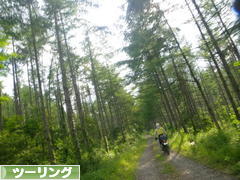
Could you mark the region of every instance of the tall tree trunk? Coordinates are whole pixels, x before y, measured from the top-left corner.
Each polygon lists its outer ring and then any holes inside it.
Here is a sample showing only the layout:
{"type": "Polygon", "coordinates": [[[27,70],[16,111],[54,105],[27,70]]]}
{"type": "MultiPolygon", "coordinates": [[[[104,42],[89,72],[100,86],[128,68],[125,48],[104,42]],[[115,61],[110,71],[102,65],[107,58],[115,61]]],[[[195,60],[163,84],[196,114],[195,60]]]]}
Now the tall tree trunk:
{"type": "MultiPolygon", "coordinates": [[[[18,83],[16,77],[17,77],[16,73],[17,69],[16,62],[15,58],[13,58],[11,59],[12,67],[13,79],[14,95],[14,102],[16,114],[21,116],[22,114],[21,108],[19,100],[19,96],[18,83]]],[[[13,53],[15,53],[15,47],[13,37],[12,39],[12,43],[13,53]]]]}
{"type": "Polygon", "coordinates": [[[212,0],[210,0],[212,4],[216,11],[216,13],[223,27],[228,39],[230,43],[230,45],[231,45],[235,55],[236,56],[239,61],[240,59],[240,55],[237,47],[233,40],[229,31],[221,16],[220,11],[219,12],[217,5],[216,7],[216,3],[212,0]]]}
{"type": "Polygon", "coordinates": [[[70,128],[67,128],[67,124],[65,118],[65,113],[63,103],[61,90],[60,85],[59,74],[57,70],[57,80],[56,78],[57,82],[56,83],[57,89],[55,94],[57,103],[59,108],[58,108],[60,120],[59,118],[59,125],[63,136],[67,135],[65,134],[70,134],[68,130],[70,128]]]}
{"type": "Polygon", "coordinates": [[[34,70],[35,72],[33,61],[34,57],[33,59],[32,49],[30,47],[31,42],[28,42],[28,47],[30,58],[31,75],[31,80],[33,85],[34,93],[35,104],[37,108],[37,114],[39,114],[39,108],[40,110],[39,103],[40,105],[39,101],[39,97],[38,94],[37,85],[35,77],[35,73],[34,70]]]}
{"type": "Polygon", "coordinates": [[[223,52],[221,50],[209,26],[203,16],[202,11],[201,13],[200,9],[195,0],[192,0],[192,2],[200,17],[206,29],[208,34],[210,37],[211,41],[219,56],[225,70],[227,74],[234,91],[235,92],[237,96],[239,101],[240,101],[240,89],[238,84],[234,77],[228,64],[225,58],[225,56],[223,52]]]}
{"type": "Polygon", "coordinates": [[[216,79],[216,81],[219,91],[221,97],[225,105],[226,105],[228,114],[229,114],[231,113],[230,108],[229,102],[227,101],[229,101],[227,97],[226,96],[226,92],[222,86],[221,81],[220,83],[219,78],[216,73],[215,70],[214,66],[213,66],[212,62],[208,62],[210,63],[210,68],[212,72],[214,79],[216,79]]]}
{"type": "Polygon", "coordinates": [[[51,80],[52,76],[52,73],[53,69],[52,71],[53,63],[53,59],[52,57],[50,67],[49,67],[48,82],[47,86],[48,92],[47,90],[48,94],[45,95],[46,100],[46,104],[48,115],[48,116],[51,120],[52,116],[52,112],[51,99],[51,82],[52,84],[51,80]]]}
{"type": "Polygon", "coordinates": [[[104,101],[103,100],[103,96],[101,90],[99,90],[99,97],[101,105],[102,108],[105,121],[105,125],[107,129],[108,134],[111,134],[110,130],[111,131],[110,121],[106,106],[104,101]]]}
{"type": "Polygon", "coordinates": [[[31,108],[33,105],[32,91],[32,88],[30,80],[29,66],[29,60],[27,60],[27,79],[28,81],[29,95],[31,108]]]}
{"type": "MultiPolygon", "coordinates": [[[[3,129],[4,123],[3,116],[3,112],[2,103],[0,100],[0,133],[3,129]]],[[[2,86],[0,82],[0,98],[2,95],[2,86]]]]}
{"type": "Polygon", "coordinates": [[[18,67],[16,62],[14,59],[15,72],[16,88],[18,101],[19,107],[18,106],[19,111],[19,115],[21,115],[23,119],[23,122],[25,122],[25,119],[23,110],[23,106],[21,98],[20,89],[20,85],[19,76],[18,67]]]}
{"type": "Polygon", "coordinates": [[[90,150],[90,144],[86,127],[85,119],[85,115],[83,110],[83,106],[81,100],[80,92],[77,83],[77,79],[75,75],[76,72],[74,68],[72,67],[74,66],[72,58],[70,57],[70,53],[69,46],[68,46],[66,34],[63,22],[62,16],[60,13],[60,16],[63,32],[64,41],[66,46],[67,60],[68,65],[70,69],[70,73],[73,85],[75,96],[76,103],[77,105],[77,109],[81,125],[81,129],[85,145],[86,145],[88,150],[90,150]]]}
{"type": "Polygon", "coordinates": [[[158,107],[159,111],[158,112],[160,117],[159,122],[161,122],[162,126],[163,124],[164,129],[167,129],[167,121],[166,117],[163,112],[162,109],[161,105],[158,104],[158,107]]]}
{"type": "Polygon", "coordinates": [[[81,90],[80,98],[81,96],[81,101],[83,105],[83,111],[86,116],[90,114],[89,108],[86,97],[88,96],[82,91],[81,90]]]}
{"type": "Polygon", "coordinates": [[[38,85],[39,89],[39,93],[41,109],[41,115],[43,123],[44,129],[44,135],[45,141],[47,145],[48,151],[48,157],[51,162],[54,163],[54,157],[52,141],[52,136],[51,138],[49,123],[46,116],[44,100],[42,88],[42,84],[40,76],[39,61],[37,49],[36,42],[35,30],[34,29],[32,13],[31,5],[29,3],[28,5],[28,11],[30,20],[31,30],[32,44],[34,51],[35,62],[37,74],[38,85]]]}
{"type": "MultiPolygon", "coordinates": [[[[195,133],[197,130],[197,128],[194,119],[193,121],[195,114],[198,118],[198,113],[196,109],[195,101],[192,98],[192,94],[190,90],[189,92],[188,86],[183,79],[181,73],[179,73],[177,66],[173,57],[171,57],[172,62],[177,79],[179,83],[179,87],[184,97],[185,102],[185,106],[186,106],[188,111],[190,115],[190,120],[192,124],[194,131],[195,133]]],[[[171,52],[170,53],[171,55],[171,52]]]]}
{"type": "Polygon", "coordinates": [[[188,59],[180,45],[180,44],[173,30],[172,31],[172,27],[169,25],[168,21],[165,16],[164,16],[166,20],[166,22],[170,30],[171,31],[177,45],[178,49],[179,49],[184,60],[190,72],[191,76],[196,84],[206,105],[208,111],[210,115],[213,122],[218,129],[222,129],[221,128],[218,122],[217,121],[214,110],[213,109],[210,105],[205,94],[201,85],[195,74],[195,73],[188,59]]]}
{"type": "Polygon", "coordinates": [[[111,102],[107,102],[107,104],[109,111],[111,123],[111,127],[114,128],[116,128],[116,122],[113,111],[113,107],[111,106],[111,102]]]}
{"type": "Polygon", "coordinates": [[[61,41],[59,24],[58,23],[58,16],[56,10],[54,10],[54,18],[55,34],[57,42],[57,46],[59,58],[59,62],[61,71],[62,79],[62,83],[65,100],[66,107],[67,113],[67,119],[68,125],[70,132],[72,143],[74,148],[75,158],[76,156],[76,160],[80,165],[81,158],[80,143],[79,143],[76,129],[74,125],[73,115],[73,111],[71,101],[68,83],[66,67],[65,68],[65,63],[63,57],[63,53],[61,41]]]}
{"type": "Polygon", "coordinates": [[[164,101],[168,110],[171,120],[172,121],[175,128],[177,129],[178,127],[178,123],[173,112],[173,108],[172,110],[170,103],[168,102],[170,102],[166,93],[163,86],[161,81],[159,75],[156,70],[154,70],[154,74],[153,75],[158,86],[157,87],[159,88],[160,92],[163,96],[164,101]]]}
{"type": "Polygon", "coordinates": [[[120,126],[121,133],[123,140],[124,143],[126,140],[124,122],[123,117],[121,113],[121,107],[119,107],[119,105],[117,101],[116,96],[113,101],[113,104],[117,120],[118,123],[121,123],[117,125],[120,126]]]}
{"type": "MultiPolygon", "coordinates": [[[[185,0],[186,4],[187,5],[190,12],[200,33],[203,40],[213,62],[217,70],[217,71],[222,83],[225,90],[234,112],[238,120],[240,120],[240,115],[238,111],[237,106],[235,102],[225,79],[218,64],[213,52],[212,51],[208,42],[207,41],[205,36],[201,29],[201,28],[194,15],[187,0],[185,0]]],[[[210,66],[211,66],[211,62],[209,61],[210,66]]]]}
{"type": "Polygon", "coordinates": [[[179,123],[182,127],[185,133],[188,133],[188,131],[185,124],[187,122],[183,121],[185,120],[181,118],[181,115],[178,105],[174,96],[174,94],[171,87],[169,82],[168,81],[167,77],[164,70],[162,66],[160,64],[160,69],[163,76],[163,78],[166,84],[168,91],[169,89],[171,100],[173,105],[173,109],[178,119],[179,123]]]}
{"type": "Polygon", "coordinates": [[[151,78],[153,82],[153,83],[157,89],[159,89],[160,100],[159,103],[162,103],[166,114],[167,123],[168,122],[171,128],[176,129],[176,128],[173,122],[175,121],[172,119],[172,115],[170,113],[171,108],[170,111],[165,101],[166,100],[161,92],[162,89],[159,86],[159,85],[156,75],[152,74],[154,73],[149,73],[149,75],[151,78]]]}
{"type": "Polygon", "coordinates": [[[91,113],[93,117],[94,120],[96,121],[98,133],[100,138],[103,140],[104,140],[103,129],[102,131],[101,123],[98,118],[94,109],[93,102],[92,100],[89,86],[87,84],[87,91],[89,99],[89,101],[91,108],[91,113]]]}
{"type": "Polygon", "coordinates": [[[101,125],[103,129],[103,134],[105,149],[108,153],[109,150],[107,136],[107,130],[104,120],[103,111],[100,100],[99,89],[96,77],[96,72],[93,58],[92,53],[89,37],[87,37],[87,41],[88,51],[90,59],[92,75],[92,79],[95,93],[96,97],[97,105],[99,113],[99,117],[101,124],[101,125]]]}

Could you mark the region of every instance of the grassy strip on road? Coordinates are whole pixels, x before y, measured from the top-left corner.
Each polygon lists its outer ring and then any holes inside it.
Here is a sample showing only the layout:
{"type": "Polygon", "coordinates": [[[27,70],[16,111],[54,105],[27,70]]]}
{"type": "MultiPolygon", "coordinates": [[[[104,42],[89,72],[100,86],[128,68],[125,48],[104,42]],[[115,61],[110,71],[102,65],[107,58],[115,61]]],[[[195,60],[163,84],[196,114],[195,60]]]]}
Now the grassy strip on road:
{"type": "Polygon", "coordinates": [[[160,148],[158,142],[154,142],[153,151],[157,160],[160,164],[160,172],[161,174],[165,174],[173,176],[177,176],[177,171],[174,166],[167,161],[167,156],[162,153],[160,148]]]}

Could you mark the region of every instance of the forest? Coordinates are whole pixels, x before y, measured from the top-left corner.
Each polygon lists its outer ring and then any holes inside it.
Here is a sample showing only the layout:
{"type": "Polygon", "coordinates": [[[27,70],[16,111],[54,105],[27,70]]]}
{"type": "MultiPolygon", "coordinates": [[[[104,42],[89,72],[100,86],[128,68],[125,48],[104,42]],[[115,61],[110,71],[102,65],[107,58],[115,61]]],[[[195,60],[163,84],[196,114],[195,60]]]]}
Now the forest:
{"type": "MultiPolygon", "coordinates": [[[[239,30],[240,26],[238,13],[233,11],[232,0],[182,0],[175,2],[160,0],[122,0],[117,3],[121,12],[115,28],[93,23],[90,14],[102,8],[102,4],[110,2],[114,4],[111,0],[0,0],[0,164],[9,165],[21,165],[76,164],[81,165],[81,179],[107,179],[136,179],[136,171],[139,160],[147,146],[146,139],[158,123],[167,131],[171,149],[189,158],[235,177],[240,177],[240,54],[239,45],[240,41],[239,30]],[[177,22],[185,18],[184,24],[190,24],[184,35],[184,30],[177,22]],[[181,15],[177,14],[182,11],[186,12],[181,15]]],[[[115,15],[110,5],[105,9],[107,16],[98,17],[97,22],[115,15]]]]}

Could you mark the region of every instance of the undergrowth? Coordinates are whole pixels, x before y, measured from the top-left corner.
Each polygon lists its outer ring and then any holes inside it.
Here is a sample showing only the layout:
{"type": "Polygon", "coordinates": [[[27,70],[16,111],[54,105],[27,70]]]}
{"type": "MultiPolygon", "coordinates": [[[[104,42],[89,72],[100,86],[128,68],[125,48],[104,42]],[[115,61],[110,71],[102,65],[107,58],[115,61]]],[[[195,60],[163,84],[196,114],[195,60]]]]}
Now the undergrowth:
{"type": "Polygon", "coordinates": [[[206,165],[214,168],[221,169],[222,171],[240,176],[240,132],[238,128],[229,126],[222,129],[224,130],[218,131],[217,129],[213,128],[207,131],[200,132],[196,135],[190,134],[185,134],[182,132],[176,132],[172,134],[170,140],[171,148],[180,153],[186,156],[199,161],[206,165]]]}
{"type": "Polygon", "coordinates": [[[127,180],[131,180],[135,179],[135,173],[138,161],[144,150],[146,146],[146,140],[144,136],[140,136],[133,141],[128,141],[116,149],[111,151],[108,153],[102,154],[101,160],[95,168],[82,175],[81,176],[81,180],[123,180],[121,179],[127,180]]]}

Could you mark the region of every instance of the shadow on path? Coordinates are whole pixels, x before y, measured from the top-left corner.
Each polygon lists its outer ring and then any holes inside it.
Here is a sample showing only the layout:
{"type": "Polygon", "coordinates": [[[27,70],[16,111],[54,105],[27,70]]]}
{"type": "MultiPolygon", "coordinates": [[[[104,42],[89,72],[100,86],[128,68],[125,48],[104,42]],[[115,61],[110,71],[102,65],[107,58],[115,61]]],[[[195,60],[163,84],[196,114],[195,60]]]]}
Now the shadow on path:
{"type": "MultiPolygon", "coordinates": [[[[177,172],[173,174],[164,174],[162,170],[166,164],[155,159],[158,151],[154,152],[153,147],[159,145],[153,143],[153,138],[148,137],[148,145],[139,162],[139,163],[136,174],[136,179],[139,180],[172,180],[176,179],[181,180],[237,180],[237,178],[220,172],[213,169],[207,167],[194,161],[182,156],[177,153],[173,152],[167,157],[166,162],[170,164],[175,168],[177,172]]],[[[183,140],[183,138],[179,144],[178,153],[179,151],[180,153],[183,140]]]]}

